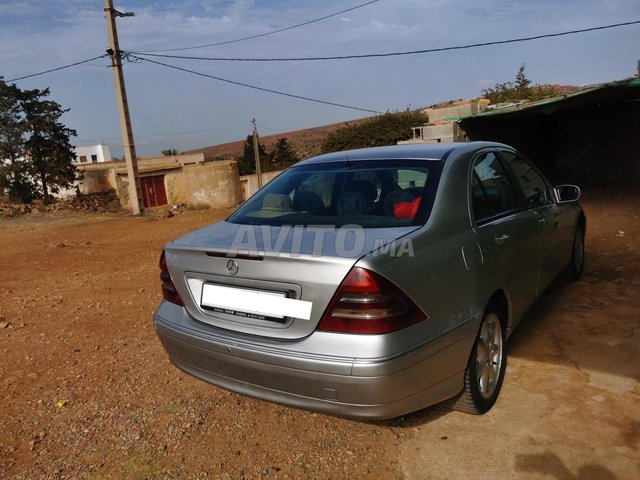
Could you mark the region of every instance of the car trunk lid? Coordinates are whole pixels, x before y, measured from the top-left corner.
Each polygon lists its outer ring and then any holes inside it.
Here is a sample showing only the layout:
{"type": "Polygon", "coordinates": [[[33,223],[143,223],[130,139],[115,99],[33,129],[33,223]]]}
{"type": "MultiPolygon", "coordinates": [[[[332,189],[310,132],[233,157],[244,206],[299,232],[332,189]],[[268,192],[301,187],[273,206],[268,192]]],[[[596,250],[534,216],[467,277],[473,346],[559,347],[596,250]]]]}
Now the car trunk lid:
{"type": "Polygon", "coordinates": [[[365,229],[353,226],[339,228],[314,226],[256,226],[220,222],[184,236],[168,244],[165,249],[168,268],[186,309],[193,318],[217,327],[249,334],[286,339],[303,338],[314,331],[338,286],[358,260],[364,255],[415,230],[415,226],[365,229]]]}

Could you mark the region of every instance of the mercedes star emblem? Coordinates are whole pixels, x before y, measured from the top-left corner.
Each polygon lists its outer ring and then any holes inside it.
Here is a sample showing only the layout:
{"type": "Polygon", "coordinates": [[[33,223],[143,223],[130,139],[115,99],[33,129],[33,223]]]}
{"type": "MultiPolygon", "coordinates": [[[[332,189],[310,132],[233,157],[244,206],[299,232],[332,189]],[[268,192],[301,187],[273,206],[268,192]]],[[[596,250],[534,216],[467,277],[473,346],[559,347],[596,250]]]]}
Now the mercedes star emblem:
{"type": "Polygon", "coordinates": [[[232,259],[228,261],[226,266],[228,273],[232,275],[236,275],[238,273],[239,267],[237,261],[236,261],[232,259]]]}

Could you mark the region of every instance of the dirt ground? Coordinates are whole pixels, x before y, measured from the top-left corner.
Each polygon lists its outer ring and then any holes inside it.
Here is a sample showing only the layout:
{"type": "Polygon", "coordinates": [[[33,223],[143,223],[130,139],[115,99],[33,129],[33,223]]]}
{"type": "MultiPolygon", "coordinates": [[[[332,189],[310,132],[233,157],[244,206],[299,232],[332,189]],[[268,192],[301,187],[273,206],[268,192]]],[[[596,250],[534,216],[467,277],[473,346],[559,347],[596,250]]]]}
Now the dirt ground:
{"type": "Polygon", "coordinates": [[[501,397],[492,411],[482,417],[460,414],[441,404],[390,422],[366,422],[343,419],[283,407],[233,394],[186,376],[170,365],[155,335],[151,317],[160,297],[157,261],[162,245],[172,238],[223,217],[227,212],[198,210],[164,220],[108,214],[53,217],[29,215],[0,223],[0,478],[54,478],[123,479],[162,478],[459,479],[640,479],[640,190],[591,190],[582,201],[587,214],[587,268],[582,281],[572,284],[556,282],[527,315],[509,343],[508,369],[501,397]]]}

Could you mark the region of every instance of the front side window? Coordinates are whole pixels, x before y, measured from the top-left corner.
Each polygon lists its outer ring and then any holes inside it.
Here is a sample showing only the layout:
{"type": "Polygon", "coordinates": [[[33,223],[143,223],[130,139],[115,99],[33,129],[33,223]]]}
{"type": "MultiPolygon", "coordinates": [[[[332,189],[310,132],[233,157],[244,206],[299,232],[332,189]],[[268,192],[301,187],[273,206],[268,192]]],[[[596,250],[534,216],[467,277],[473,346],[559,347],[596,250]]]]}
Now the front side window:
{"type": "Polygon", "coordinates": [[[474,161],[471,182],[472,204],[475,221],[479,221],[494,217],[517,208],[517,199],[516,192],[502,165],[494,152],[487,152],[482,154],[474,161]]]}
{"type": "Polygon", "coordinates": [[[441,167],[440,162],[415,160],[376,160],[299,166],[291,168],[269,183],[228,218],[230,223],[270,225],[341,225],[352,224],[368,228],[404,226],[420,224],[426,220],[441,167]]]}
{"type": "Polygon", "coordinates": [[[505,151],[500,152],[506,164],[511,170],[519,185],[524,194],[527,205],[532,206],[543,204],[550,201],[550,196],[546,182],[542,176],[527,162],[513,152],[505,151]]]}

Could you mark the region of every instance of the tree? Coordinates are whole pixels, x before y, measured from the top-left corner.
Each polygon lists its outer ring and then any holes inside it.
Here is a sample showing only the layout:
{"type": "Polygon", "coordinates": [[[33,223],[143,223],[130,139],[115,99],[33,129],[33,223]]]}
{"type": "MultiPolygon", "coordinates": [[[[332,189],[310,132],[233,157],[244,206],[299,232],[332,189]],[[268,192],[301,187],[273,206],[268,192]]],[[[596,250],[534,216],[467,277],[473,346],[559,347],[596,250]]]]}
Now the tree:
{"type": "Polygon", "coordinates": [[[526,64],[522,64],[519,69],[514,82],[497,83],[494,87],[490,87],[482,91],[484,97],[490,100],[492,104],[501,103],[505,103],[518,102],[527,100],[532,101],[548,98],[557,94],[554,88],[548,85],[539,85],[531,86],[531,81],[526,77],[525,70],[526,64]]]}
{"type": "Polygon", "coordinates": [[[0,189],[8,193],[11,200],[16,201],[31,201],[34,195],[31,186],[23,180],[27,174],[26,164],[22,160],[24,149],[23,140],[26,130],[26,123],[22,110],[21,101],[21,91],[14,85],[7,85],[0,76],[0,189]]]}
{"type": "Polygon", "coordinates": [[[275,144],[271,153],[271,165],[266,167],[265,171],[281,170],[287,168],[300,160],[298,156],[288,142],[286,138],[280,138],[275,144]]]}
{"type": "MultiPolygon", "coordinates": [[[[249,134],[245,142],[243,150],[243,155],[235,158],[238,162],[239,174],[242,175],[256,174],[255,165],[253,135],[249,134]]],[[[270,155],[267,154],[264,146],[258,142],[258,151],[261,163],[261,166],[268,165],[271,160],[270,155]]]]}
{"type": "Polygon", "coordinates": [[[167,156],[173,156],[178,154],[178,153],[177,149],[167,149],[161,151],[162,155],[167,156]]]}
{"type": "Polygon", "coordinates": [[[363,148],[377,146],[395,145],[398,141],[407,139],[411,137],[412,128],[427,123],[428,117],[420,111],[406,111],[402,112],[389,112],[369,119],[359,124],[341,127],[328,135],[323,142],[322,149],[323,153],[358,148],[363,148]]]}
{"type": "Polygon", "coordinates": [[[78,176],[74,164],[75,152],[69,138],[76,135],[75,130],[66,127],[60,122],[60,118],[66,111],[57,102],[45,99],[50,95],[49,89],[22,90],[14,85],[8,85],[0,79],[0,158],[0,187],[6,191],[12,201],[29,202],[36,198],[40,198],[46,202],[50,201],[50,194],[71,186],[78,176]]]}
{"type": "Polygon", "coordinates": [[[25,152],[25,160],[29,166],[29,171],[31,175],[39,180],[39,185],[34,181],[35,191],[47,203],[50,199],[50,193],[56,193],[62,188],[70,187],[77,178],[77,170],[73,163],[75,156],[74,148],[70,142],[70,137],[76,136],[76,131],[67,127],[60,122],[60,118],[68,109],[63,109],[57,102],[43,99],[50,93],[48,88],[44,90],[33,90],[24,92],[23,106],[28,127],[25,152]]]}

